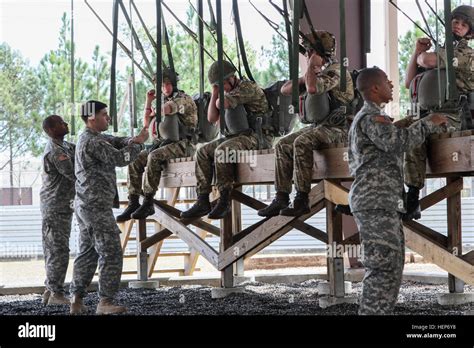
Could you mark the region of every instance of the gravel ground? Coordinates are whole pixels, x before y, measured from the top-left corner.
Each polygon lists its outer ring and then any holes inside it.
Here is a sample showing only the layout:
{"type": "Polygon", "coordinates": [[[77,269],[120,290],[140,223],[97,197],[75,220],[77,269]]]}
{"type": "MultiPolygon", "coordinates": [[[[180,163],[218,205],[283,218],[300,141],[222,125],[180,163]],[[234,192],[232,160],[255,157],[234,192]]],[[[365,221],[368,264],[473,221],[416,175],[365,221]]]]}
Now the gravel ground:
{"type": "MultiPolygon", "coordinates": [[[[357,304],[344,304],[323,309],[318,306],[317,280],[309,280],[298,284],[267,284],[255,282],[245,283],[246,293],[242,294],[234,294],[226,298],[213,300],[211,296],[211,288],[206,286],[163,287],[156,290],[140,289],[122,289],[118,295],[118,303],[128,305],[128,314],[135,315],[350,315],[357,314],[357,304]]],[[[448,292],[447,285],[429,285],[406,281],[402,285],[398,303],[395,309],[395,314],[414,315],[459,315],[474,311],[474,303],[460,306],[440,306],[436,301],[436,294],[448,292]]],[[[68,307],[55,305],[46,307],[41,304],[41,295],[0,296],[0,315],[61,315],[68,314],[68,307]]],[[[85,303],[90,309],[89,314],[93,314],[98,301],[96,293],[90,293],[85,299],[85,303]]],[[[361,290],[361,283],[353,283],[353,295],[358,295],[361,290]]],[[[465,292],[474,292],[474,286],[465,286],[465,292]]]]}

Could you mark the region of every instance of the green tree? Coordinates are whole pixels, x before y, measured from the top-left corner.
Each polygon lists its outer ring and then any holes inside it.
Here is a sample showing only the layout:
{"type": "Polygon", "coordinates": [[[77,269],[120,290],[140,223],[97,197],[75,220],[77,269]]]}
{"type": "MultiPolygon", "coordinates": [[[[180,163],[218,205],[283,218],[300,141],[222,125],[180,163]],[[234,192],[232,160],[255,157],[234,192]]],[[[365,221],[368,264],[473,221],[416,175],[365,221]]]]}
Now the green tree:
{"type": "Polygon", "coordinates": [[[13,50],[5,43],[0,44],[0,153],[4,152],[8,152],[8,160],[4,163],[0,163],[0,170],[3,170],[6,166],[10,166],[10,185],[13,186],[13,166],[15,157],[28,152],[34,155],[38,155],[42,151],[41,143],[42,133],[41,118],[38,112],[41,102],[40,83],[35,71],[23,57],[17,52],[13,50]]]}

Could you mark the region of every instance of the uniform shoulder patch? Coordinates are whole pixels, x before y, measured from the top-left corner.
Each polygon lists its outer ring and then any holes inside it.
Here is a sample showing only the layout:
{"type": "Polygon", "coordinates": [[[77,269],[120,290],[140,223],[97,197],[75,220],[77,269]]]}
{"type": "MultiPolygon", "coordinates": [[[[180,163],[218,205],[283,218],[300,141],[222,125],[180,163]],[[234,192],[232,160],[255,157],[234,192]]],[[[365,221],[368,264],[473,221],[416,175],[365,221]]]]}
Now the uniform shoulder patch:
{"type": "Polygon", "coordinates": [[[65,154],[59,154],[57,157],[58,160],[60,161],[64,161],[70,159],[68,158],[70,157],[65,154]]]}
{"type": "Polygon", "coordinates": [[[372,115],[372,120],[377,123],[389,124],[393,123],[392,122],[389,117],[388,117],[381,115],[374,115],[373,117],[372,115]]]}

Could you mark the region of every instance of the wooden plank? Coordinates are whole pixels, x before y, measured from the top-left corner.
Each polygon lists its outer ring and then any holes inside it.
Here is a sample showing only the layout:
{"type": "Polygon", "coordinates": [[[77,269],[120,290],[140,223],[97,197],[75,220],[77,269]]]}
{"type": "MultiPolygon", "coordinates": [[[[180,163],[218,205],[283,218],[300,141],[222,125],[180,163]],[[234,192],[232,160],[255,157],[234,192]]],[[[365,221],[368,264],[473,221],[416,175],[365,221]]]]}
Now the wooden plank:
{"type": "MultiPolygon", "coordinates": [[[[148,258],[147,250],[138,249],[140,250],[137,253],[137,276],[138,280],[142,281],[146,281],[148,278],[147,268],[148,268],[147,264],[148,258]]],[[[143,220],[138,220],[138,226],[136,236],[136,241],[138,246],[146,237],[146,222],[143,218],[143,220]]]]}
{"type": "Polygon", "coordinates": [[[218,253],[206,242],[198,236],[191,230],[182,223],[174,218],[170,216],[159,206],[155,204],[155,214],[151,216],[153,216],[159,223],[165,227],[174,234],[178,236],[190,247],[195,249],[207,260],[215,267],[217,268],[218,262],[218,253]]]}
{"type": "Polygon", "coordinates": [[[328,180],[324,180],[324,186],[325,198],[331,202],[335,204],[341,204],[345,205],[349,204],[348,201],[348,196],[349,190],[341,185],[330,181],[328,180]]]}
{"type": "MultiPolygon", "coordinates": [[[[184,276],[193,275],[194,271],[195,271],[197,262],[200,255],[195,249],[192,249],[189,254],[185,256],[184,269],[184,276]]],[[[198,229],[197,234],[200,238],[205,239],[206,235],[207,237],[207,232],[201,229],[198,229]]]]}
{"type": "Polygon", "coordinates": [[[176,218],[185,225],[189,225],[190,224],[207,231],[213,235],[220,236],[220,229],[213,225],[198,218],[196,219],[180,219],[181,210],[174,207],[158,201],[154,201],[155,205],[157,205],[167,212],[167,213],[176,218]]]}
{"type": "Polygon", "coordinates": [[[186,162],[172,163],[168,163],[162,172],[160,183],[159,187],[165,187],[169,188],[178,187],[192,187],[196,186],[195,167],[195,161],[188,161],[186,162]]]}
{"type": "Polygon", "coordinates": [[[422,211],[436,204],[444,199],[453,195],[459,192],[463,189],[463,178],[459,178],[451,182],[447,185],[439,189],[424,197],[420,201],[420,207],[422,211]]]}
{"type": "Polygon", "coordinates": [[[141,250],[146,250],[155,244],[158,243],[172,235],[172,232],[168,229],[164,229],[148,237],[141,242],[140,245],[141,250]]]}
{"type": "MultiPolygon", "coordinates": [[[[447,198],[447,210],[448,240],[448,250],[455,255],[462,256],[462,230],[461,223],[462,225],[461,216],[461,195],[459,191],[457,193],[447,198]]],[[[450,274],[448,276],[448,281],[449,291],[452,293],[463,293],[464,284],[456,279],[454,275],[450,274]]],[[[462,178],[453,178],[447,177],[447,183],[449,184],[454,182],[460,179],[462,184],[462,178]]]]}
{"type": "Polygon", "coordinates": [[[460,137],[456,138],[450,138],[434,140],[429,143],[429,148],[427,166],[427,173],[439,175],[443,174],[454,173],[470,172],[473,170],[471,160],[471,137],[460,137]]]}
{"type": "Polygon", "coordinates": [[[471,264],[472,265],[474,265],[474,250],[471,250],[471,251],[462,256],[462,259],[471,264]]]}
{"type": "Polygon", "coordinates": [[[122,233],[120,234],[122,250],[122,255],[125,251],[133,228],[133,225],[135,221],[134,218],[123,223],[119,223],[118,226],[122,233]]]}
{"type": "MultiPolygon", "coordinates": [[[[313,237],[327,244],[327,234],[324,232],[298,219],[290,222],[289,225],[296,229],[313,237]]],[[[234,191],[232,196],[234,200],[238,200],[240,202],[256,210],[262,209],[268,206],[264,203],[240,192],[234,191]]],[[[260,225],[269,219],[263,219],[258,222],[250,226],[245,229],[240,233],[234,236],[234,243],[240,240],[251,232],[260,225]]]]}
{"type": "Polygon", "coordinates": [[[335,204],[331,201],[326,200],[326,219],[329,249],[333,251],[327,256],[327,263],[328,275],[330,286],[330,295],[336,297],[345,297],[344,280],[344,264],[342,254],[339,258],[336,253],[339,244],[341,244],[343,238],[342,231],[342,218],[341,214],[335,211],[335,204]]]}
{"type": "Polygon", "coordinates": [[[422,237],[437,245],[442,248],[446,249],[448,245],[448,238],[442,234],[431,229],[426,226],[419,223],[415,221],[411,220],[412,221],[403,221],[404,225],[410,227],[413,232],[418,233],[422,237]]]}
{"type": "MultiPolygon", "coordinates": [[[[240,202],[236,200],[232,199],[232,239],[230,244],[233,244],[234,240],[234,236],[238,233],[242,231],[242,225],[241,206],[240,202]]],[[[244,258],[238,260],[234,263],[234,267],[233,272],[235,276],[244,276],[244,258]]],[[[234,187],[233,192],[242,192],[242,186],[234,187]]]]}
{"type": "Polygon", "coordinates": [[[426,261],[434,263],[448,272],[459,278],[469,285],[474,285],[474,266],[470,264],[461,258],[456,256],[432,242],[421,236],[405,224],[404,228],[406,240],[406,246],[412,250],[423,256],[426,261]]]}
{"type": "MultiPolygon", "coordinates": [[[[233,238],[233,223],[232,214],[228,214],[225,218],[221,220],[222,226],[222,235],[220,241],[220,254],[227,251],[233,252],[232,242],[233,238]]],[[[230,288],[234,286],[234,274],[233,263],[229,263],[226,267],[220,268],[219,269],[221,272],[221,287],[230,288]]]]}
{"type": "MultiPolygon", "coordinates": [[[[303,216],[298,219],[294,220],[289,224],[273,235],[269,238],[264,241],[252,250],[245,255],[245,257],[250,257],[262,250],[272,243],[280,238],[288,232],[293,228],[293,223],[298,222],[302,222],[305,226],[311,226],[303,222],[303,221],[325,208],[325,200],[322,200],[311,208],[311,213],[303,216]]],[[[327,234],[321,231],[325,236],[324,241],[327,245],[327,234]]],[[[317,237],[310,235],[315,238],[317,237]]]]}
{"type": "MultiPolygon", "coordinates": [[[[219,269],[221,270],[245,255],[283,228],[291,230],[291,226],[287,225],[297,217],[277,216],[272,218],[271,218],[257,228],[251,233],[234,244],[231,248],[220,253],[219,258],[219,269]]],[[[312,206],[324,199],[324,195],[323,184],[321,183],[312,188],[309,194],[310,204],[312,206]]],[[[311,213],[303,216],[303,221],[309,217],[312,216],[311,213]]]]}
{"type": "Polygon", "coordinates": [[[344,239],[341,243],[343,245],[349,245],[360,244],[360,235],[358,232],[344,239]]]}

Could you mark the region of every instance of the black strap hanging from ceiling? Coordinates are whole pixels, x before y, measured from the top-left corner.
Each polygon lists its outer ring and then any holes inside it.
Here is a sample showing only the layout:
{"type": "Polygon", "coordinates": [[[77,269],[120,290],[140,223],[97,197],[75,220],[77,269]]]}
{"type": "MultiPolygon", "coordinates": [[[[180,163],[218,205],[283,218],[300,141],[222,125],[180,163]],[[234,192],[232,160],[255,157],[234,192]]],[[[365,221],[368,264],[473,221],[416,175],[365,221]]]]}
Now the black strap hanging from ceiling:
{"type": "Polygon", "coordinates": [[[210,14],[210,24],[211,28],[214,28],[213,31],[216,31],[217,27],[216,19],[215,17],[213,8],[211,0],[207,0],[208,4],[208,6],[210,14]]]}
{"type": "Polygon", "coordinates": [[[152,73],[153,69],[149,60],[145,52],[138,35],[135,30],[132,22],[131,21],[127,11],[121,0],[119,4],[120,6],[123,14],[131,30],[135,43],[136,47],[140,52],[143,58],[150,73],[152,73]]]}
{"type": "Polygon", "coordinates": [[[174,73],[176,73],[175,70],[173,58],[172,54],[171,45],[169,39],[168,32],[166,26],[165,19],[162,12],[162,23],[164,38],[166,49],[167,50],[168,62],[170,70],[174,73]]]}
{"type": "Polygon", "coordinates": [[[236,27],[238,43],[239,43],[240,53],[242,58],[242,62],[244,66],[247,76],[251,81],[255,81],[252,75],[247,57],[245,49],[245,44],[243,39],[241,26],[240,19],[239,9],[237,0],[233,0],[233,6],[234,22],[236,27]]]}
{"type": "MultiPolygon", "coordinates": [[[[131,50],[126,47],[119,39],[117,39],[117,43],[124,52],[131,60],[135,66],[139,69],[146,78],[151,82],[152,80],[151,75],[146,72],[136,60],[132,57],[131,50]]],[[[87,1],[88,0],[84,0],[84,3],[88,6],[91,11],[113,38],[113,33],[112,31],[105,23],[93,8],[87,1]]]]}
{"type": "Polygon", "coordinates": [[[345,4],[345,0],[339,0],[340,22],[340,89],[342,92],[346,92],[347,86],[346,75],[347,77],[347,68],[346,63],[347,65],[346,41],[346,23],[345,4]]]}
{"type": "Polygon", "coordinates": [[[114,132],[118,132],[117,116],[116,93],[116,68],[117,46],[118,25],[119,5],[122,0],[115,0],[113,8],[113,26],[112,33],[113,31],[112,50],[111,75],[110,90],[110,96],[109,107],[110,107],[109,111],[112,117],[113,127],[114,132]]]}
{"type": "Polygon", "coordinates": [[[133,7],[145,32],[148,38],[155,50],[155,53],[157,50],[157,44],[154,39],[147,27],[138,9],[133,0],[130,0],[133,7]]]}
{"type": "Polygon", "coordinates": [[[438,14],[429,3],[428,0],[425,0],[425,3],[431,11],[436,17],[439,22],[440,20],[440,22],[444,27],[445,25],[444,21],[440,18],[438,14]]]}
{"type": "Polygon", "coordinates": [[[445,27],[445,38],[446,60],[446,77],[447,82],[446,97],[447,100],[453,100],[457,99],[458,95],[457,91],[456,80],[453,64],[454,58],[454,47],[453,43],[454,41],[452,29],[451,24],[451,0],[444,0],[444,20],[446,24],[445,27]]]}
{"type": "Polygon", "coordinates": [[[298,74],[299,62],[299,43],[297,38],[299,37],[299,24],[302,7],[302,0],[294,0],[293,5],[293,31],[292,38],[293,36],[292,48],[292,52],[291,52],[293,56],[292,61],[292,66],[290,69],[290,78],[292,81],[292,104],[297,114],[299,109],[299,78],[298,74]]]}
{"type": "MultiPolygon", "coordinates": [[[[204,23],[198,19],[198,29],[199,49],[199,77],[200,75],[199,84],[199,91],[201,99],[204,95],[205,81],[205,76],[204,78],[205,73],[204,68],[205,70],[204,53],[203,47],[204,43],[204,23]]],[[[198,16],[202,17],[203,13],[203,0],[197,0],[197,10],[198,16]]],[[[200,115],[204,113],[204,107],[203,103],[198,103],[200,115]]]]}
{"type": "Polygon", "coordinates": [[[200,45],[200,46],[209,57],[214,61],[216,61],[216,60],[208,51],[204,46],[203,44],[199,43],[199,41],[197,37],[197,34],[195,33],[183,22],[174,13],[166,4],[165,2],[161,1],[161,3],[168,11],[177,21],[182,27],[191,37],[194,41],[200,45]]]}
{"type": "Polygon", "coordinates": [[[158,43],[157,47],[158,49],[156,63],[156,74],[155,85],[156,107],[156,113],[155,118],[158,131],[158,126],[161,121],[162,97],[161,87],[162,85],[162,49],[161,45],[162,41],[162,1],[156,1],[156,28],[157,34],[156,42],[158,43]]]}
{"type": "Polygon", "coordinates": [[[218,84],[219,92],[219,112],[220,116],[219,118],[220,128],[220,132],[221,136],[224,136],[226,127],[224,114],[225,110],[224,105],[224,93],[223,78],[224,74],[223,63],[223,44],[222,21],[222,15],[221,0],[216,0],[217,33],[217,37],[218,65],[218,78],[219,86],[218,84]]]}
{"type": "Polygon", "coordinates": [[[71,0],[71,63],[70,61],[71,69],[71,124],[71,136],[74,136],[76,131],[75,130],[75,106],[74,108],[75,100],[75,91],[74,87],[75,81],[75,64],[74,51],[75,47],[74,40],[74,13],[73,0],[71,0]]]}
{"type": "MultiPolygon", "coordinates": [[[[131,121],[130,124],[131,131],[131,135],[133,136],[134,128],[137,128],[136,101],[136,93],[135,72],[135,68],[133,62],[131,65],[131,74],[129,90],[129,105],[131,121]]],[[[129,0],[129,4],[130,18],[132,22],[132,12],[133,0],[129,0]]],[[[134,58],[134,53],[133,38],[131,38],[131,50],[132,58],[134,58]]]]}

